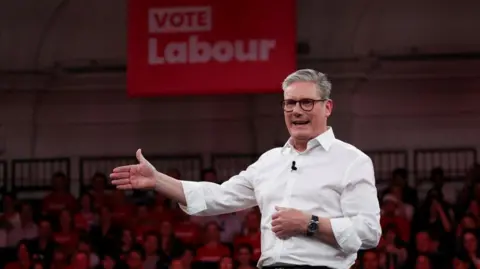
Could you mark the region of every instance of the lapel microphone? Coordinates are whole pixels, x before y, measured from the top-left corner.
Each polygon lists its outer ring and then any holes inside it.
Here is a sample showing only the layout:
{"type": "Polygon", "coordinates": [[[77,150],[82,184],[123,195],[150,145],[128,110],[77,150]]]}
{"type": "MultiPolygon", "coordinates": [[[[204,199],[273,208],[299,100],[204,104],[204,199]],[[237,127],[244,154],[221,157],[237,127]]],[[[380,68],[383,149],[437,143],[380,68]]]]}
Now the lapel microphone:
{"type": "Polygon", "coordinates": [[[296,171],[297,170],[296,163],[295,161],[292,161],[291,169],[292,171],[296,171]]]}

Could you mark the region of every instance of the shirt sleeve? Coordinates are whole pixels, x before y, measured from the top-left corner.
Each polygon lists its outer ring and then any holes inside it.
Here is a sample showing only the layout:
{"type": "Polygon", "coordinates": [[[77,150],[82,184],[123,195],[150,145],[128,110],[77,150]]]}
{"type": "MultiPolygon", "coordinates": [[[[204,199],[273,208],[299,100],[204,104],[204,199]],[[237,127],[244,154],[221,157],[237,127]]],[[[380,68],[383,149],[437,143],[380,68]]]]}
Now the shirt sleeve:
{"type": "Polygon", "coordinates": [[[224,214],[242,210],[248,208],[252,207],[257,205],[253,183],[255,178],[257,167],[260,161],[260,160],[251,165],[245,170],[221,184],[209,182],[203,182],[181,181],[186,199],[187,206],[180,205],[181,209],[188,214],[199,216],[208,216],[224,214]]]}
{"type": "Polygon", "coordinates": [[[345,187],[341,196],[341,206],[344,217],[331,219],[332,230],[338,245],[343,252],[347,254],[355,253],[360,249],[376,248],[381,237],[380,214],[379,202],[377,196],[377,190],[375,185],[375,181],[373,165],[371,160],[367,155],[362,155],[355,160],[346,171],[345,178],[345,187]]]}

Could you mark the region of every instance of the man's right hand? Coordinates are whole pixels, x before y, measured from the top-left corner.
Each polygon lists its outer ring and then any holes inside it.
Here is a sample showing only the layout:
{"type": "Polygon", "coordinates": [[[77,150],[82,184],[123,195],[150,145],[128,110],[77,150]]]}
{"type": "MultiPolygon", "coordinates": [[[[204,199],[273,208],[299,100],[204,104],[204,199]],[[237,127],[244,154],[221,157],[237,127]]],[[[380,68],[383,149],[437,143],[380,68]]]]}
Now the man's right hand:
{"type": "Polygon", "coordinates": [[[156,182],[155,175],[157,172],[154,166],[149,162],[145,158],[142,154],[141,149],[138,149],[136,153],[136,157],[139,162],[139,164],[116,167],[110,175],[110,177],[112,180],[112,184],[116,186],[117,189],[127,190],[132,189],[151,189],[155,188],[156,182]]]}

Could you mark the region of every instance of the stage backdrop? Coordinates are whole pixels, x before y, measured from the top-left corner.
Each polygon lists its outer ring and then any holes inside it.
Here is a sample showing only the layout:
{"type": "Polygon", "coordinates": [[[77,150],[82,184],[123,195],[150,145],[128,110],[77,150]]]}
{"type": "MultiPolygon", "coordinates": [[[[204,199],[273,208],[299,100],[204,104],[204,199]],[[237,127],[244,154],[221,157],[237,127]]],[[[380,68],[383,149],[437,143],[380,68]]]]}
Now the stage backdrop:
{"type": "Polygon", "coordinates": [[[296,36],[295,1],[291,0],[274,1],[267,0],[130,0],[128,8],[128,70],[127,87],[130,96],[178,95],[187,94],[251,93],[279,91],[282,79],[295,69],[295,44],[296,36]]]}

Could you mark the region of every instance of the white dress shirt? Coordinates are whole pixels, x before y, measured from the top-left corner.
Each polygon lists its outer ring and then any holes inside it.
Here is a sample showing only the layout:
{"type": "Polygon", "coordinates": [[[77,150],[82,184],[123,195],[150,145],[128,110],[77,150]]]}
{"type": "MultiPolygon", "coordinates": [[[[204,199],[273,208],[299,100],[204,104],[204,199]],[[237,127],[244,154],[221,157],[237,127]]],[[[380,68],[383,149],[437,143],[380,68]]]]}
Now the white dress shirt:
{"type": "Polygon", "coordinates": [[[282,148],[275,148],[266,152],[254,163],[245,170],[220,185],[214,183],[182,181],[187,203],[186,207],[180,206],[188,214],[202,216],[217,215],[244,209],[258,205],[262,213],[261,224],[261,246],[262,254],[258,263],[259,267],[270,265],[296,265],[325,266],[337,269],[346,269],[355,263],[358,249],[375,248],[381,236],[380,213],[372,161],[368,156],[353,146],[335,138],[333,131],[330,127],[326,132],[309,141],[306,152],[298,152],[288,143],[282,148]],[[338,246],[334,247],[315,238],[310,238],[303,235],[292,237],[286,240],[279,239],[272,231],[271,221],[276,206],[295,208],[325,218],[329,218],[338,246]],[[297,170],[292,171],[292,160],[296,163],[297,170]]]}

